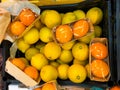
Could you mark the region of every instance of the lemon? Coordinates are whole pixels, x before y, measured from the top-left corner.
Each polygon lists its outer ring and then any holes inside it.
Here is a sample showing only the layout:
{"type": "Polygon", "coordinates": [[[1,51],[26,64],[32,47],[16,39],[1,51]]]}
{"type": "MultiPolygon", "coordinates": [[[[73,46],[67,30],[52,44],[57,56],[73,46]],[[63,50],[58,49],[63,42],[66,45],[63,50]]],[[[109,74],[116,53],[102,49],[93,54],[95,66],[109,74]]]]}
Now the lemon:
{"type": "Polygon", "coordinates": [[[68,70],[68,77],[72,82],[76,83],[80,83],[84,82],[87,76],[87,72],[85,68],[86,67],[81,66],[83,65],[78,64],[74,64],[70,66],[68,70]]]}
{"type": "Polygon", "coordinates": [[[85,67],[87,71],[87,77],[90,78],[90,64],[88,63],[85,67]]]}
{"type": "Polygon", "coordinates": [[[54,66],[56,69],[60,64],[58,62],[54,61],[50,61],[50,65],[54,66]]]}
{"type": "Polygon", "coordinates": [[[78,39],[78,41],[85,42],[83,43],[89,44],[91,40],[95,37],[95,33],[93,32],[89,32],[91,33],[86,33],[88,34],[78,39]]]}
{"type": "Polygon", "coordinates": [[[43,26],[43,25],[39,19],[38,21],[36,21],[34,25],[38,30],[42,28],[43,26]]]}
{"type": "Polygon", "coordinates": [[[32,56],[31,62],[32,63],[30,64],[39,70],[41,70],[42,67],[48,64],[48,61],[44,55],[40,53],[35,54],[37,55],[32,56]]]}
{"type": "Polygon", "coordinates": [[[25,52],[30,46],[30,44],[26,43],[23,39],[23,38],[19,39],[17,41],[17,46],[19,50],[23,53],[25,53],[25,52]]]}
{"type": "Polygon", "coordinates": [[[72,41],[62,44],[62,48],[66,50],[68,50],[72,49],[73,45],[75,44],[75,40],[72,40],[72,41]]]}
{"type": "Polygon", "coordinates": [[[52,41],[53,41],[52,34],[52,30],[47,27],[43,27],[40,29],[39,36],[41,41],[46,43],[52,41]]]}
{"type": "Polygon", "coordinates": [[[60,56],[61,52],[61,48],[57,43],[53,42],[48,42],[44,47],[44,55],[50,60],[55,60],[56,59],[60,56]]]}
{"type": "Polygon", "coordinates": [[[45,82],[51,81],[52,80],[56,80],[58,76],[58,73],[56,68],[51,65],[46,65],[43,67],[42,68],[40,72],[41,79],[45,82]]]}
{"type": "Polygon", "coordinates": [[[44,17],[44,23],[48,28],[52,28],[56,26],[61,24],[61,15],[55,10],[47,10],[44,17]]]}
{"type": "Polygon", "coordinates": [[[72,51],[70,50],[63,50],[62,49],[61,54],[59,58],[62,62],[66,63],[70,63],[73,59],[72,51]]]}
{"type": "Polygon", "coordinates": [[[83,19],[87,16],[84,15],[86,15],[84,11],[79,9],[80,10],[74,10],[73,12],[76,16],[78,21],[79,19],[83,19]]]}
{"type": "Polygon", "coordinates": [[[67,74],[69,66],[68,64],[62,64],[60,65],[59,65],[57,69],[58,71],[58,77],[63,80],[69,79],[68,78],[68,72],[67,74]]]}
{"type": "Polygon", "coordinates": [[[74,59],[73,62],[73,64],[79,64],[85,66],[88,62],[88,60],[81,61],[76,59],[74,59]]]}
{"type": "Polygon", "coordinates": [[[87,60],[88,58],[89,53],[89,49],[87,45],[88,44],[86,44],[82,42],[78,42],[73,46],[72,51],[73,57],[81,61],[87,60]]]}
{"type": "Polygon", "coordinates": [[[31,47],[27,49],[25,53],[25,58],[29,60],[31,60],[32,56],[33,56],[41,51],[38,51],[40,50],[34,47],[31,47]]]}
{"type": "Polygon", "coordinates": [[[23,62],[27,65],[25,66],[29,65],[29,61],[25,58],[24,57],[20,57],[21,60],[23,60],[23,62]]]}
{"type": "Polygon", "coordinates": [[[102,20],[103,16],[103,13],[101,9],[97,7],[92,7],[94,8],[91,8],[87,11],[86,16],[86,17],[90,19],[93,24],[95,25],[99,24],[102,20]]]}
{"type": "Polygon", "coordinates": [[[62,61],[58,58],[57,60],[56,58],[56,62],[58,62],[60,64],[64,64],[66,63],[62,61]]]}
{"type": "Polygon", "coordinates": [[[40,41],[35,44],[35,48],[40,49],[44,46],[45,46],[46,43],[45,43],[41,41],[40,41]]]}
{"type": "Polygon", "coordinates": [[[31,28],[23,37],[25,42],[29,44],[33,44],[37,42],[39,39],[39,32],[37,28],[31,28]]]}
{"type": "Polygon", "coordinates": [[[71,23],[77,20],[77,18],[73,12],[68,12],[66,13],[65,13],[62,19],[62,24],[66,24],[71,23]]]}
{"type": "Polygon", "coordinates": [[[94,29],[95,35],[96,37],[100,37],[102,34],[102,28],[100,26],[96,25],[94,25],[94,29]]]}

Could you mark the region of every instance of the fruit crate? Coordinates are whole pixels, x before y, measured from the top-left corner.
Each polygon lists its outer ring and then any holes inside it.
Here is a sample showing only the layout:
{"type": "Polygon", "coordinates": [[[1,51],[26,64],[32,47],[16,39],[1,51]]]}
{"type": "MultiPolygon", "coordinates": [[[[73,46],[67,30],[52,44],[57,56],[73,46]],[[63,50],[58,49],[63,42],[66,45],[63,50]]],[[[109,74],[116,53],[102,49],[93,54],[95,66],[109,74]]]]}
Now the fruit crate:
{"type": "MultiPolygon", "coordinates": [[[[108,87],[113,85],[113,84],[116,80],[117,75],[116,74],[117,71],[116,66],[116,59],[113,58],[115,57],[114,50],[114,43],[116,43],[112,41],[114,41],[114,37],[113,32],[115,32],[111,29],[113,28],[112,19],[111,2],[110,0],[88,0],[80,3],[72,4],[57,5],[45,6],[39,6],[41,10],[42,11],[48,9],[52,9],[56,10],[61,13],[63,13],[73,11],[77,9],[81,9],[86,12],[89,9],[96,6],[97,7],[101,8],[103,12],[103,19],[101,23],[100,24],[101,28],[102,26],[102,36],[100,37],[104,37],[108,39],[108,46],[109,52],[110,66],[111,76],[108,82],[100,82],[92,81],[88,79],[86,79],[83,83],[79,84],[76,84],[68,80],[62,80],[58,79],[58,84],[63,85],[75,85],[85,87],[90,87],[88,88],[95,86],[100,87],[104,89],[108,87]]],[[[1,45],[2,48],[3,60],[4,61],[2,67],[2,77],[3,83],[4,85],[3,90],[8,90],[8,87],[7,86],[11,83],[20,83],[20,82],[16,80],[11,76],[5,72],[5,62],[10,55],[10,48],[12,44],[12,43],[6,40],[4,40],[1,45]]],[[[16,57],[20,57],[25,55],[18,50],[16,53],[16,57]]],[[[40,84],[43,83],[42,81],[40,84]]]]}

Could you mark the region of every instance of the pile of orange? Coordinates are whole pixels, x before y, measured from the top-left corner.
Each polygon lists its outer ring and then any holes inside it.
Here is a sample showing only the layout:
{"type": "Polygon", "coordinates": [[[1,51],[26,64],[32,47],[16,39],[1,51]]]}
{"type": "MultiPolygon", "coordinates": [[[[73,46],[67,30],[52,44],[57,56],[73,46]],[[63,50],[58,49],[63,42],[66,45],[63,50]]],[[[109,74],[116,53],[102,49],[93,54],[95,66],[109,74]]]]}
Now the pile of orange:
{"type": "Polygon", "coordinates": [[[15,65],[16,66],[25,73],[32,78],[32,79],[37,80],[39,76],[39,72],[35,67],[26,65],[26,64],[23,60],[22,58],[13,58],[11,61],[11,63],[15,65]]]}
{"type": "Polygon", "coordinates": [[[36,18],[36,16],[34,12],[30,9],[28,8],[24,8],[20,13],[18,17],[18,19],[11,23],[10,28],[11,33],[16,36],[18,36],[22,34],[26,28],[28,26],[33,23],[33,22],[36,18]]]}
{"type": "Polygon", "coordinates": [[[63,43],[65,43],[71,41],[73,39],[77,39],[84,36],[88,33],[89,29],[89,24],[87,20],[83,19],[80,20],[70,24],[64,24],[57,27],[55,32],[55,36],[58,42],[63,43]]]}

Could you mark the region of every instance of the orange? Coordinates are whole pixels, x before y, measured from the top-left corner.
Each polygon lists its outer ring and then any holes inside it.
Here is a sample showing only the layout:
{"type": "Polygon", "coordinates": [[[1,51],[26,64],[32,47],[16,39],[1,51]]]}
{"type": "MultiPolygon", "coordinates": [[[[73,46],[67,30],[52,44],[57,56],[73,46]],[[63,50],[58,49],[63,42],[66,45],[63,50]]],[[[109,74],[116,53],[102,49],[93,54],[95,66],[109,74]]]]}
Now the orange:
{"type": "Polygon", "coordinates": [[[42,90],[42,88],[40,87],[36,88],[33,90],[42,90]]]}
{"type": "Polygon", "coordinates": [[[116,85],[112,87],[111,86],[110,90],[120,90],[120,86],[116,85]]]}
{"type": "Polygon", "coordinates": [[[22,23],[19,21],[14,21],[16,22],[12,22],[10,26],[10,30],[12,34],[18,36],[22,34],[26,28],[26,26],[22,23]]]}
{"type": "Polygon", "coordinates": [[[56,90],[56,88],[54,84],[50,83],[45,83],[42,88],[42,90],[56,90]]]}
{"type": "Polygon", "coordinates": [[[26,65],[22,59],[20,58],[15,58],[11,60],[12,64],[13,64],[19,68],[19,69],[24,70],[24,69],[26,66],[26,65]]]}
{"type": "Polygon", "coordinates": [[[26,8],[24,9],[20,12],[19,17],[20,20],[24,25],[29,26],[31,23],[32,25],[32,23],[36,18],[35,13],[31,10],[32,9],[26,8]]]}
{"type": "Polygon", "coordinates": [[[33,79],[36,80],[38,79],[39,73],[37,69],[35,67],[31,66],[27,66],[24,70],[25,73],[33,79]]]}
{"type": "Polygon", "coordinates": [[[75,38],[79,38],[86,35],[89,29],[89,24],[86,20],[82,19],[84,20],[80,20],[74,23],[73,28],[74,39],[75,38]]]}
{"type": "Polygon", "coordinates": [[[58,26],[55,33],[56,37],[56,38],[60,43],[64,43],[68,42],[72,39],[73,35],[72,28],[68,25],[62,25],[58,26]]]}
{"type": "Polygon", "coordinates": [[[108,55],[108,50],[107,45],[106,47],[103,43],[97,42],[95,43],[93,43],[90,48],[91,50],[91,54],[94,58],[99,59],[103,59],[107,57],[108,55]]]}
{"type": "Polygon", "coordinates": [[[105,61],[96,59],[97,60],[93,60],[90,67],[91,67],[91,71],[93,75],[99,78],[105,78],[109,73],[110,72],[109,67],[107,63],[105,61]]]}

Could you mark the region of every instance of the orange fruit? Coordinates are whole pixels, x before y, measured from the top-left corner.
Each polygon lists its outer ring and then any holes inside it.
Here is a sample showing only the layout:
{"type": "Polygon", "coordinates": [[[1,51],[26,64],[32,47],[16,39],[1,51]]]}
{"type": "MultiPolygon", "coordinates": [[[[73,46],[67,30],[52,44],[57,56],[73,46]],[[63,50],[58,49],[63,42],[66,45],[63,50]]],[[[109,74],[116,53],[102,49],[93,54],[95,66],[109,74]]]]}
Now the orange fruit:
{"type": "Polygon", "coordinates": [[[120,90],[120,86],[116,85],[112,87],[111,86],[110,90],[120,90]]]}
{"type": "Polygon", "coordinates": [[[56,37],[56,38],[60,43],[64,43],[68,42],[72,39],[73,35],[72,28],[68,25],[62,25],[58,26],[55,33],[56,37]]]}
{"type": "Polygon", "coordinates": [[[15,21],[13,22],[12,22],[10,26],[10,30],[12,34],[18,36],[23,33],[26,28],[26,26],[22,23],[19,21],[15,21]]]}
{"type": "Polygon", "coordinates": [[[15,58],[11,60],[12,64],[13,64],[19,68],[19,69],[24,70],[26,66],[26,65],[22,59],[20,58],[15,58]]]}
{"type": "Polygon", "coordinates": [[[95,43],[93,43],[90,48],[91,50],[91,54],[94,58],[99,59],[103,59],[107,57],[108,55],[108,50],[107,45],[106,47],[103,43],[97,42],[95,43]]]}
{"type": "Polygon", "coordinates": [[[42,88],[40,87],[36,88],[33,90],[42,90],[42,88]]]}
{"type": "Polygon", "coordinates": [[[37,69],[35,67],[31,66],[27,66],[24,70],[25,73],[33,79],[36,80],[38,79],[39,73],[37,69]]]}
{"type": "Polygon", "coordinates": [[[80,20],[74,23],[73,28],[73,33],[75,38],[79,38],[86,35],[89,30],[89,24],[86,20],[82,19],[84,20],[80,20]]]}
{"type": "Polygon", "coordinates": [[[95,61],[94,59],[91,63],[91,67],[90,65],[91,69],[91,71],[93,75],[99,78],[104,78],[109,74],[110,70],[108,65],[105,61],[97,59],[95,61]]]}
{"type": "Polygon", "coordinates": [[[32,23],[36,18],[35,13],[31,10],[32,9],[26,8],[24,9],[20,12],[19,17],[20,20],[24,25],[29,26],[31,23],[32,25],[32,23]]]}
{"type": "Polygon", "coordinates": [[[45,83],[42,88],[42,90],[56,90],[56,88],[54,84],[50,83],[45,83]]]}

